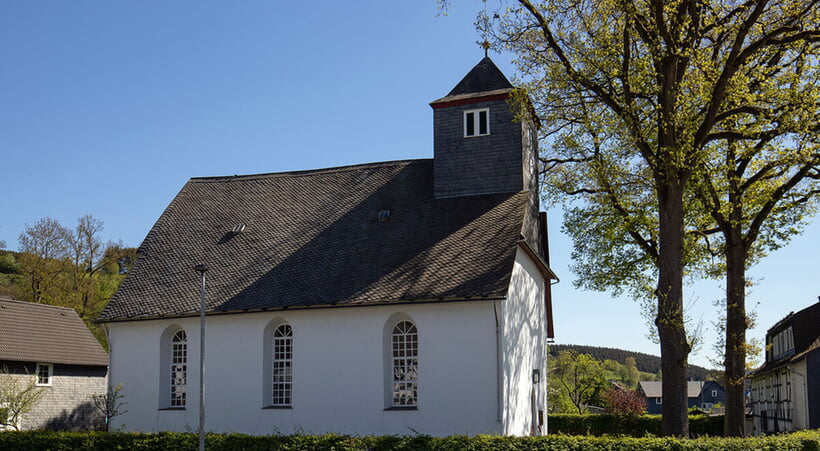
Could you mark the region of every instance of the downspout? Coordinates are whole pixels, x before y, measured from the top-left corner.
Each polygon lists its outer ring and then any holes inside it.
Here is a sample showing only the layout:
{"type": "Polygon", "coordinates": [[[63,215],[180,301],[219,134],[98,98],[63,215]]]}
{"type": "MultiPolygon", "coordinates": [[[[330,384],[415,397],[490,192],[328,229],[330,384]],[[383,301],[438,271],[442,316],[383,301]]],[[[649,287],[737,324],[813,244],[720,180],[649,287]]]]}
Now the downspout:
{"type": "Polygon", "coordinates": [[[498,310],[500,301],[497,300],[493,302],[496,331],[496,358],[497,388],[497,415],[498,433],[503,435],[502,426],[503,426],[502,421],[503,391],[502,380],[503,376],[502,367],[502,359],[503,355],[502,350],[502,345],[501,330],[498,310]]]}
{"type": "Polygon", "coordinates": [[[111,344],[109,323],[105,322],[102,323],[106,339],[108,346],[108,363],[106,375],[106,391],[109,387],[110,383],[111,361],[111,344]]]}

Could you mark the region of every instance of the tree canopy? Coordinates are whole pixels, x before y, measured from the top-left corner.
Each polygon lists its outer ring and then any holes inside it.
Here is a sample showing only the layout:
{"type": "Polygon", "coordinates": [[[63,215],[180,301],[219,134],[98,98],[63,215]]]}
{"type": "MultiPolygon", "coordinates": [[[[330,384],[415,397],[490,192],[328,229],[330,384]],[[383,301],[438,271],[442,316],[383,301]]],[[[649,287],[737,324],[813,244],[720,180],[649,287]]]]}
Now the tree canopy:
{"type": "Polygon", "coordinates": [[[731,186],[745,186],[769,213],[756,222],[750,215],[746,222],[760,227],[754,240],[766,236],[741,259],[744,267],[766,247],[786,239],[792,229],[779,228],[787,218],[800,219],[808,210],[812,187],[798,182],[816,177],[817,89],[820,11],[816,1],[789,0],[711,1],[557,0],[541,4],[518,0],[479,20],[496,46],[513,52],[524,84],[519,99],[529,98],[542,123],[547,194],[578,199],[567,210],[565,228],[575,241],[574,256],[581,286],[596,289],[630,289],[636,294],[653,295],[663,363],[664,434],[687,436],[686,395],[687,341],[682,300],[684,271],[712,270],[713,236],[729,237],[727,224],[743,224],[743,214],[732,216],[732,205],[743,205],[731,186]],[[765,199],[784,199],[780,209],[765,199]],[[738,182],[746,174],[748,183],[738,182]]]}
{"type": "Polygon", "coordinates": [[[79,219],[74,230],[62,226],[57,220],[46,217],[26,227],[19,237],[19,253],[7,252],[0,254],[0,293],[10,294],[21,300],[73,308],[103,345],[107,347],[104,331],[94,322],[136,260],[136,249],[126,247],[119,243],[103,243],[101,236],[103,222],[87,214],[79,219]]]}

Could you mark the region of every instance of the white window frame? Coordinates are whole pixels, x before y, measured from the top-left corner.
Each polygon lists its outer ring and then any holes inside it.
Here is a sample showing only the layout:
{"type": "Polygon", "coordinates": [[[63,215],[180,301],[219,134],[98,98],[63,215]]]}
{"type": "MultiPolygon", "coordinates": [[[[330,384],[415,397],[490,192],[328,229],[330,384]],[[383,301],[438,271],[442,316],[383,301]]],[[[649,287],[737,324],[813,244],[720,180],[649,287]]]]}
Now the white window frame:
{"type": "Polygon", "coordinates": [[[418,331],[414,322],[407,320],[401,320],[392,327],[391,338],[391,366],[392,372],[391,395],[391,407],[396,408],[416,408],[418,404],[418,374],[419,348],[418,331]]]}
{"type": "Polygon", "coordinates": [[[278,407],[292,407],[293,370],[293,332],[292,327],[286,323],[278,326],[274,331],[272,335],[271,376],[271,406],[278,407]]]}
{"type": "Polygon", "coordinates": [[[45,363],[37,363],[35,370],[36,386],[53,386],[53,364],[45,363]],[[45,368],[46,376],[44,381],[42,381],[41,374],[41,368],[45,368]]]}
{"type": "Polygon", "coordinates": [[[187,365],[188,361],[187,344],[187,334],[184,329],[180,329],[172,336],[170,344],[170,363],[168,375],[170,379],[169,390],[169,408],[185,408],[187,404],[187,365]]]}
{"type": "Polygon", "coordinates": [[[485,136],[490,135],[490,121],[489,108],[480,108],[482,109],[465,110],[463,113],[463,129],[465,138],[472,137],[485,136]],[[484,113],[485,123],[485,133],[481,133],[481,113],[484,113]],[[472,134],[469,133],[469,125],[472,125],[472,134]]]}
{"type": "Polygon", "coordinates": [[[660,397],[656,397],[655,400],[657,405],[662,405],[662,398],[660,397]]]}

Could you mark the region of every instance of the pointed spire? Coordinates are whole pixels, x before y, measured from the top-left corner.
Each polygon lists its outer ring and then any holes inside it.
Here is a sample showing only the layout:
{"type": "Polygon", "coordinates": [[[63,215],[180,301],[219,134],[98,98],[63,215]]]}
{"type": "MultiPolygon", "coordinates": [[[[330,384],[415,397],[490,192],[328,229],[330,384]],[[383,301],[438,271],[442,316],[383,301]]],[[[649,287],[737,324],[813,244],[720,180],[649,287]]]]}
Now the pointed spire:
{"type": "Polygon", "coordinates": [[[450,92],[448,96],[477,93],[497,90],[502,89],[511,89],[514,87],[488,56],[485,56],[450,92]]]}

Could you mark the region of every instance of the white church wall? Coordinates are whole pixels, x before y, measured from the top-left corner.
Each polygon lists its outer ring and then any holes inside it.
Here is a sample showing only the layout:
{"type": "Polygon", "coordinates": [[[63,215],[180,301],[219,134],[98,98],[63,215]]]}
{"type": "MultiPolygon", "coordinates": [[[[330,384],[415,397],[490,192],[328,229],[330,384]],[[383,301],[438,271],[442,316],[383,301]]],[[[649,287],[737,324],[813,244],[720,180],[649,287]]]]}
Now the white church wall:
{"type": "Polygon", "coordinates": [[[546,434],[546,422],[540,430],[532,426],[537,426],[538,410],[546,411],[546,315],[544,301],[545,282],[534,262],[519,249],[516,258],[507,299],[499,303],[501,314],[503,392],[506,398],[503,403],[503,433],[509,435],[546,434]],[[541,381],[537,384],[533,383],[533,370],[539,370],[541,381]]]}
{"type": "MultiPolygon", "coordinates": [[[[497,433],[497,379],[495,321],[492,301],[300,310],[208,316],[206,328],[206,427],[208,431],[259,434],[304,432],[309,433],[333,432],[355,434],[426,434],[435,435],[497,433]],[[384,354],[385,322],[398,312],[413,320],[418,330],[419,353],[418,410],[385,410],[391,401],[386,398],[386,365],[390,365],[384,354]],[[293,395],[291,408],[263,408],[264,331],[271,321],[286,321],[293,329],[293,395]]],[[[115,323],[110,324],[111,363],[110,376],[112,385],[123,384],[128,413],[114,419],[113,427],[133,431],[198,430],[199,318],[115,323]],[[164,376],[170,380],[170,370],[160,364],[160,338],[169,328],[177,326],[186,330],[188,339],[187,407],[183,410],[161,410],[159,391],[168,389],[164,376]]]]}

